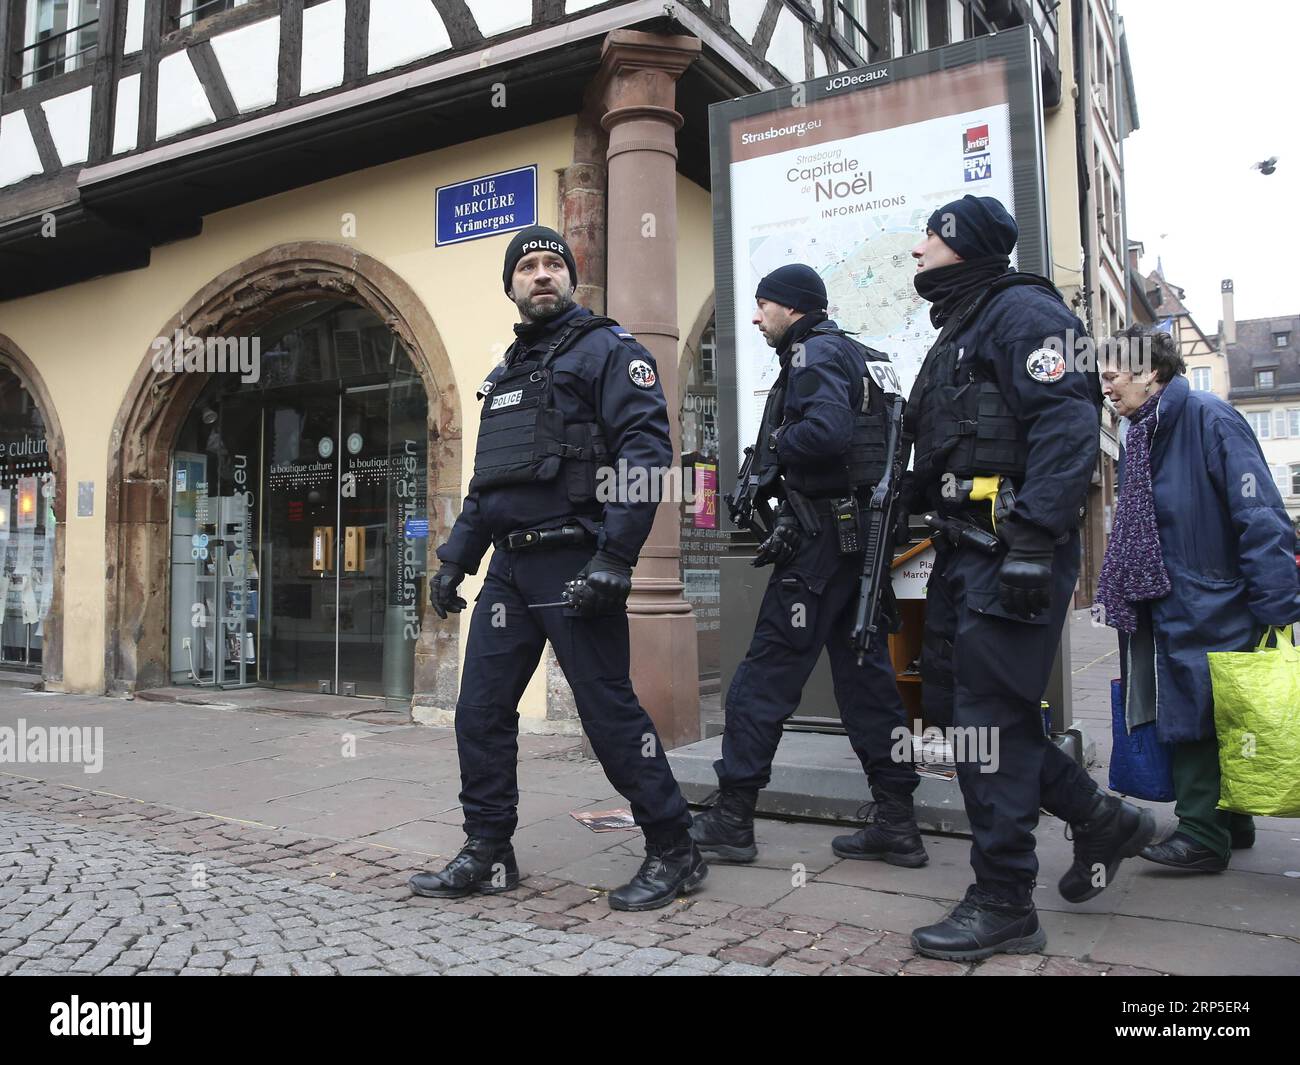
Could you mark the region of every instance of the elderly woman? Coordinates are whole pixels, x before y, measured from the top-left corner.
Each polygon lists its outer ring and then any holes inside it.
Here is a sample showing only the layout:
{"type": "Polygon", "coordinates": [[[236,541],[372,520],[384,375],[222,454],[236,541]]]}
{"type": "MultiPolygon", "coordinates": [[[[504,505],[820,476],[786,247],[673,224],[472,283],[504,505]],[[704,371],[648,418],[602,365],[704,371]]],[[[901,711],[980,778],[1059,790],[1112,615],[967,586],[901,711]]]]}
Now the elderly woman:
{"type": "Polygon", "coordinates": [[[1130,728],[1154,720],[1159,740],[1172,744],[1177,827],[1165,841],[1148,846],[1140,856],[1159,864],[1188,871],[1217,872],[1226,869],[1232,848],[1250,847],[1255,835],[1250,817],[1218,810],[1220,774],[1207,652],[1252,650],[1267,627],[1300,621],[1300,580],[1295,559],[1296,535],[1256,439],[1242,415],[1215,394],[1189,389],[1184,364],[1169,334],[1132,327],[1124,332],[1128,369],[1103,368],[1103,390],[1122,418],[1123,452],[1115,517],[1097,589],[1105,623],[1117,629],[1124,663],[1126,717],[1130,728]]]}

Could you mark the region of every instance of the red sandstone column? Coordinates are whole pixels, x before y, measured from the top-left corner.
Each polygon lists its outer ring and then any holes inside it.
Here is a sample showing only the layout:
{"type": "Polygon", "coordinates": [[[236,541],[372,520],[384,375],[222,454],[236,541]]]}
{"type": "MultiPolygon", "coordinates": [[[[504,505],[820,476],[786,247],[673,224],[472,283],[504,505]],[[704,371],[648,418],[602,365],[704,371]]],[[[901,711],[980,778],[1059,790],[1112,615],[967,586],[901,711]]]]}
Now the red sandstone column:
{"type": "MultiPolygon", "coordinates": [[[[680,75],[700,54],[701,42],[695,38],[617,29],[606,38],[593,95],[603,107],[602,125],[608,132],[608,215],[607,312],[632,332],[655,358],[659,379],[669,404],[675,466],[680,459],[680,420],[678,376],[679,343],[677,285],[676,133],[684,119],[675,109],[675,86],[680,75]]],[[[698,645],[692,606],[684,598],[680,570],[680,502],[675,494],[662,502],[636,569],[628,608],[632,645],[632,678],[640,700],[651,715],[667,749],[699,739],[698,645]]]]}

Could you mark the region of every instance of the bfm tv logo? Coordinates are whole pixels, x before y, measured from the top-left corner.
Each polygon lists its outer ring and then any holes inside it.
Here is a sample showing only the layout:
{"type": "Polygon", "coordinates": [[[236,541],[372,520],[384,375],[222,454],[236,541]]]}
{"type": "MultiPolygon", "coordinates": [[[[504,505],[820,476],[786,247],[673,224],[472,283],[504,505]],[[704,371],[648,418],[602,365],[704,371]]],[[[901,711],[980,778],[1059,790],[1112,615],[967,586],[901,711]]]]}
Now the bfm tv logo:
{"type": "Polygon", "coordinates": [[[963,164],[965,182],[971,182],[992,178],[991,154],[987,151],[990,142],[988,125],[985,124],[968,128],[963,135],[963,164]]]}

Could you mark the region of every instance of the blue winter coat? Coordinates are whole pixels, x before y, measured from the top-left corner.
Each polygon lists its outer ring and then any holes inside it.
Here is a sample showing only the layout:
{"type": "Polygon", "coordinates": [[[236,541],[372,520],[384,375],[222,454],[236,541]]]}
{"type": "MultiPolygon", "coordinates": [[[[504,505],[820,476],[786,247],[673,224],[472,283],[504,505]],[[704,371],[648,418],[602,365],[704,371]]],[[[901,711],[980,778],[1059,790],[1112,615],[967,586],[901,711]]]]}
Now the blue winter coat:
{"type": "MultiPolygon", "coordinates": [[[[1254,647],[1267,625],[1284,625],[1300,620],[1300,575],[1295,558],[1296,535],[1258,443],[1246,420],[1230,405],[1211,393],[1191,390],[1185,376],[1175,376],[1161,392],[1151,444],[1152,485],[1161,551],[1172,587],[1168,595],[1150,603],[1154,643],[1157,730],[1160,740],[1177,743],[1208,739],[1215,735],[1207,651],[1240,651],[1254,647]]],[[[1129,671],[1151,669],[1150,663],[1128,660],[1129,671]]],[[[1128,654],[1130,641],[1121,638],[1122,653],[1128,654]]],[[[1120,462],[1121,490],[1124,464],[1120,462]]]]}

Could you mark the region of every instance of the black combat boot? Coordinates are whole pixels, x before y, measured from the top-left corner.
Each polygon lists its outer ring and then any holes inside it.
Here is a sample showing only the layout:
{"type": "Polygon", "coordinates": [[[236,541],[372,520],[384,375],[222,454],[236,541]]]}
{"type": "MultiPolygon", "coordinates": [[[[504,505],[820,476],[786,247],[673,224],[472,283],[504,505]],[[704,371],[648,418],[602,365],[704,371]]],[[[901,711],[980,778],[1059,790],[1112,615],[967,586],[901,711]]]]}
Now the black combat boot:
{"type": "Polygon", "coordinates": [[[696,846],[711,857],[727,862],[746,863],[754,861],[757,854],[753,830],[754,814],[758,793],[756,789],[722,788],[713,806],[694,816],[689,832],[696,846]]]}
{"type": "Polygon", "coordinates": [[[1018,902],[994,895],[977,886],[971,886],[962,901],[939,923],[916,929],[912,936],[912,945],[917,952],[928,957],[958,961],[976,961],[998,953],[1025,954],[1040,952],[1046,946],[1046,936],[1039,923],[1034,905],[1030,899],[1018,902]]]}
{"type": "Polygon", "coordinates": [[[511,890],[519,885],[520,876],[510,841],[493,840],[470,836],[461,850],[440,872],[423,872],[413,875],[408,882],[414,894],[436,898],[457,898],[475,894],[496,894],[511,890]]]}
{"type": "Polygon", "coordinates": [[[832,841],[832,852],[841,857],[860,860],[882,860],[890,864],[912,868],[924,866],[928,861],[928,855],[924,847],[918,826],[915,821],[912,795],[895,793],[873,789],[874,802],[868,804],[868,824],[854,834],[837,836],[832,841]]]}
{"type": "Polygon", "coordinates": [[[1073,833],[1074,855],[1073,864],[1060,879],[1058,889],[1063,898],[1072,903],[1081,903],[1096,896],[1112,882],[1121,861],[1139,854],[1155,835],[1156,825],[1152,813],[1128,803],[1115,796],[1097,791],[1086,821],[1069,825],[1073,833]]]}
{"type": "Polygon", "coordinates": [[[699,886],[707,876],[708,868],[695,844],[685,835],[680,842],[669,844],[658,844],[647,842],[645,859],[637,874],[629,883],[611,892],[607,898],[611,909],[623,911],[644,911],[666,906],[679,896],[699,886]]]}

